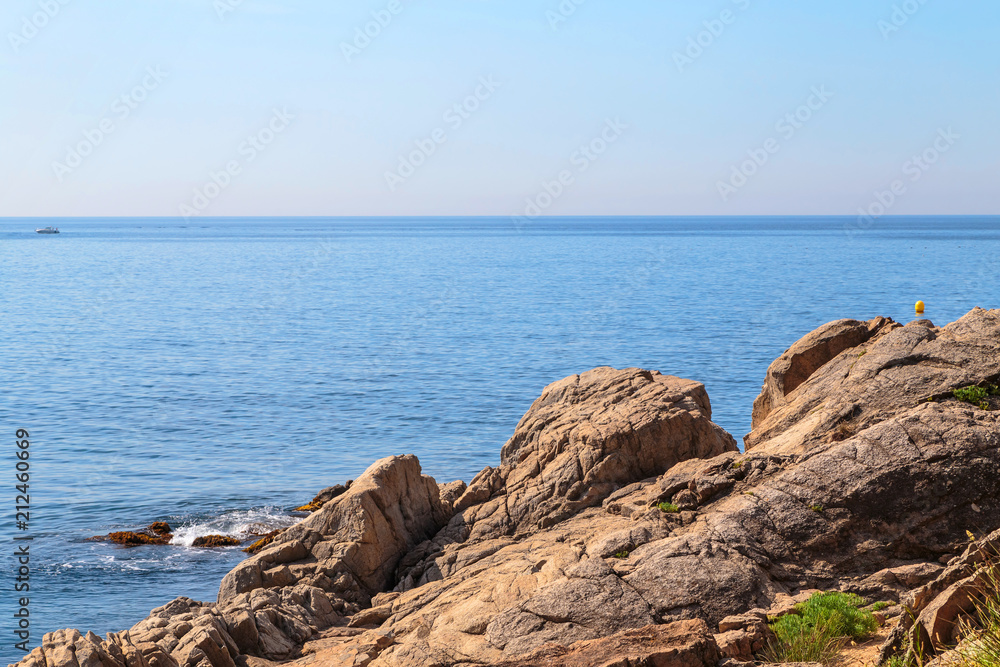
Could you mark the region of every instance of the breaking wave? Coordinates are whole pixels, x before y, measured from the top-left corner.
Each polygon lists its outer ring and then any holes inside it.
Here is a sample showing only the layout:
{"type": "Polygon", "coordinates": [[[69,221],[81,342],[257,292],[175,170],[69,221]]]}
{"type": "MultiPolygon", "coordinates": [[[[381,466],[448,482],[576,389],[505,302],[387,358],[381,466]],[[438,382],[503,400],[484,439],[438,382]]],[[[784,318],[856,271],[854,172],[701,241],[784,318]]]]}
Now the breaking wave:
{"type": "Polygon", "coordinates": [[[244,541],[266,534],[274,530],[286,528],[301,520],[301,516],[291,516],[286,511],[276,507],[265,507],[245,510],[227,512],[215,517],[189,522],[181,521],[174,529],[171,545],[192,546],[196,538],[212,535],[224,535],[244,541]]]}

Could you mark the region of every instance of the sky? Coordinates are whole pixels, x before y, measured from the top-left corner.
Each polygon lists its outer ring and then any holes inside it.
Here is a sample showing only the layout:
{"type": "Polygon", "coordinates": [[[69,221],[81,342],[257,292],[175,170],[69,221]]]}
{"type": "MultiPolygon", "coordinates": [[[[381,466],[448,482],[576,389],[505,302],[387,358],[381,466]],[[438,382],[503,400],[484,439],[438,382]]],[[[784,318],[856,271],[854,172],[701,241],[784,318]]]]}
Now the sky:
{"type": "Polygon", "coordinates": [[[487,0],[3,0],[0,30],[0,216],[178,216],[609,215],[768,215],[997,214],[1000,201],[1000,49],[996,48],[1000,8],[994,0],[487,0]]]}

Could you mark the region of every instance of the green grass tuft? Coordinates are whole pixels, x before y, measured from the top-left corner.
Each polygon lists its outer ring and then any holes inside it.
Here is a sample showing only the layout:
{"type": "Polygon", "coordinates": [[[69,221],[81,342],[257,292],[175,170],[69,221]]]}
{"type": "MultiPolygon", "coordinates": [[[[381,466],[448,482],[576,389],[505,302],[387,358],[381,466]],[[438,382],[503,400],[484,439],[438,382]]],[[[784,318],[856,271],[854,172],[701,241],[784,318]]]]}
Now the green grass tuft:
{"type": "Polygon", "coordinates": [[[662,502],[658,504],[658,508],[665,513],[677,513],[681,510],[678,505],[668,502],[662,502]]]}
{"type": "Polygon", "coordinates": [[[873,604],[872,607],[872,611],[880,611],[889,607],[893,606],[895,603],[887,601],[880,601],[873,604]]]}
{"type": "Polygon", "coordinates": [[[615,558],[622,559],[627,559],[631,553],[627,550],[622,550],[624,551],[620,551],[615,554],[615,558]]]}
{"type": "Polygon", "coordinates": [[[810,505],[810,509],[815,512],[819,513],[823,512],[824,509],[822,505],[816,504],[812,504],[814,505],[810,505]]]}
{"type": "Polygon", "coordinates": [[[990,564],[983,572],[982,578],[983,582],[974,600],[975,612],[975,624],[963,619],[960,626],[963,643],[958,647],[959,660],[958,664],[962,667],[1000,667],[1000,572],[995,564],[990,564]]]}
{"type": "Polygon", "coordinates": [[[877,622],[871,612],[859,608],[865,601],[857,595],[838,592],[816,593],[807,601],[796,605],[795,612],[778,618],[771,626],[778,640],[770,644],[764,652],[764,658],[770,662],[813,662],[828,663],[834,658],[845,639],[864,640],[878,628],[877,622]]]}

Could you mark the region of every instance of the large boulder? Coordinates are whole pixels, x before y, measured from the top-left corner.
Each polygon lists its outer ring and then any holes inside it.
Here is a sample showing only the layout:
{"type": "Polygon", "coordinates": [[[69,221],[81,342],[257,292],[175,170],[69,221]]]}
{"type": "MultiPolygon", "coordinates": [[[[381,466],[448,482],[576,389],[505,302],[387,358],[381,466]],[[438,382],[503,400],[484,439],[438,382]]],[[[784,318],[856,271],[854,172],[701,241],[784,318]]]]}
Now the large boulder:
{"type": "Polygon", "coordinates": [[[788,396],[820,368],[845,350],[855,347],[897,326],[892,320],[879,317],[866,322],[847,319],[834,321],[820,327],[799,340],[769,366],[761,393],[753,403],[752,424],[754,430],[775,408],[786,404],[788,396]]]}
{"type": "Polygon", "coordinates": [[[455,505],[459,512],[476,503],[474,512],[465,511],[462,521],[470,527],[472,540],[506,535],[521,537],[552,525],[586,508],[596,506],[619,487],[663,473],[676,463],[692,458],[708,458],[727,451],[738,451],[732,436],[711,422],[711,406],[703,384],[636,368],[621,370],[602,367],[549,384],[520,421],[512,437],[501,450],[501,468],[483,470],[455,505]]]}
{"type": "Polygon", "coordinates": [[[218,596],[218,606],[227,618],[250,618],[256,626],[256,632],[248,631],[240,645],[242,652],[274,658],[286,658],[316,633],[369,606],[374,595],[395,585],[396,567],[403,556],[437,532],[450,517],[435,480],[423,474],[415,456],[395,456],[377,461],[350,487],[325,502],[310,517],[279,534],[265,549],[240,564],[223,579],[218,596]]]}
{"type": "MultiPolygon", "coordinates": [[[[603,500],[640,480],[652,480],[683,460],[738,452],[732,437],[712,423],[708,396],[702,384],[638,369],[601,368],[549,385],[529,410],[502,451],[501,466],[485,470],[451,503],[456,513],[444,529],[415,547],[399,563],[394,580],[385,569],[381,579],[364,579],[352,568],[353,578],[372,600],[354,597],[350,588],[334,587],[338,596],[371,608],[354,614],[350,625],[363,629],[366,622],[392,633],[395,641],[377,651],[354,644],[335,627],[313,636],[313,642],[335,633],[337,655],[366,655],[373,665],[397,664],[416,665],[499,662],[536,651],[547,642],[573,643],[654,625],[661,620],[637,592],[618,575],[605,557],[588,555],[585,542],[604,542],[597,551],[634,548],[654,535],[643,527],[633,536],[608,536],[619,530],[632,531],[632,521],[602,509],[603,500]],[[379,586],[396,589],[392,596],[376,595],[379,586]]],[[[363,488],[364,478],[297,527],[285,531],[274,545],[227,576],[218,599],[227,614],[242,604],[241,598],[290,561],[273,555],[300,541],[308,547],[317,533],[333,544],[357,543],[357,532],[343,532],[352,512],[333,522],[320,515],[352,508],[344,502],[363,488]]],[[[297,582],[323,586],[315,577],[321,568],[307,569],[296,570],[297,582]]],[[[312,558],[297,553],[295,562],[323,561],[315,546],[310,546],[312,558]]],[[[345,546],[337,563],[347,564],[345,546]]],[[[280,613],[280,604],[268,608],[280,613]]],[[[379,539],[393,544],[392,536],[379,539]]]]}
{"type": "MultiPolygon", "coordinates": [[[[779,401],[770,387],[774,364],[756,404],[771,403],[771,409],[755,416],[752,432],[745,437],[746,448],[751,449],[767,443],[771,452],[800,453],[829,440],[845,440],[871,426],[903,413],[923,401],[949,398],[953,389],[997,379],[1000,369],[1000,311],[976,308],[959,320],[945,327],[936,327],[927,320],[918,320],[902,326],[879,317],[865,325],[874,332],[865,342],[839,351],[812,372],[779,401]]],[[[797,350],[801,353],[815,342],[811,333],[794,345],[786,355],[797,350]]],[[[838,346],[820,345],[827,353],[836,350],[838,346]]]]}
{"type": "Polygon", "coordinates": [[[441,501],[438,486],[432,478],[422,475],[417,457],[410,455],[386,458],[376,462],[347,490],[325,504],[306,519],[278,535],[266,549],[243,562],[223,579],[218,596],[219,605],[225,606],[239,595],[258,588],[271,588],[281,585],[275,582],[304,583],[329,590],[335,578],[347,578],[339,585],[348,587],[365,604],[376,594],[392,584],[397,563],[404,554],[436,532],[449,518],[441,501]]]}

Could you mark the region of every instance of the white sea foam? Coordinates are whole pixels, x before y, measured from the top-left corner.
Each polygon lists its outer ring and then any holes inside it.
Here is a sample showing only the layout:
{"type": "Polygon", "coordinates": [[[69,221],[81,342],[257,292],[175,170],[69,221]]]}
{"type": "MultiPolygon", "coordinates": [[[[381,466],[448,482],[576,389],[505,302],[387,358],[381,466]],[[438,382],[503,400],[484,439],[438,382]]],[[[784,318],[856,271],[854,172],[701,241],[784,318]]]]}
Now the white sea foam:
{"type": "Polygon", "coordinates": [[[195,521],[175,527],[171,544],[191,547],[197,538],[212,535],[221,535],[233,537],[242,540],[246,540],[255,535],[265,534],[276,529],[288,527],[299,521],[300,517],[289,516],[285,511],[275,507],[265,507],[246,510],[228,512],[216,517],[195,521]]]}

